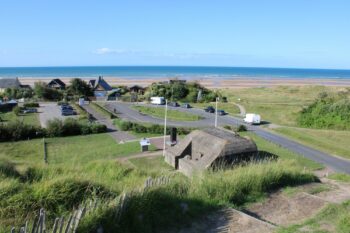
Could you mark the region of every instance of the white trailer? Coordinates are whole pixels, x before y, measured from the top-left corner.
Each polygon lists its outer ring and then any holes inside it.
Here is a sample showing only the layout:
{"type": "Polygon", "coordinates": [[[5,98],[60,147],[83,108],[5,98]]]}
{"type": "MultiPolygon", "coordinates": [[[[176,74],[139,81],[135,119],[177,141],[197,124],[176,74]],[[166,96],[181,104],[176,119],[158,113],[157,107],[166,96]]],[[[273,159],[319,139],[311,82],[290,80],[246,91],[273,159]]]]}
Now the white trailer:
{"type": "Polygon", "coordinates": [[[165,104],[165,98],[163,97],[151,97],[151,103],[157,105],[161,105],[165,104]]]}
{"type": "Polygon", "coordinates": [[[244,117],[244,122],[248,123],[249,124],[260,124],[261,122],[261,118],[259,114],[249,113],[247,113],[245,119],[244,117]]]}

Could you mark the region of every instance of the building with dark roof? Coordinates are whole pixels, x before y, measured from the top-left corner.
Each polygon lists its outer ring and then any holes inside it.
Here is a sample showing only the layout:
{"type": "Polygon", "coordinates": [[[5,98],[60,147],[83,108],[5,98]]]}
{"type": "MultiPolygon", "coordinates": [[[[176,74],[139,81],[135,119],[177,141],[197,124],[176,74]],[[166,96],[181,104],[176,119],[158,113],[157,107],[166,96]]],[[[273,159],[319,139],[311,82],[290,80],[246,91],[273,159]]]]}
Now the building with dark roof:
{"type": "Polygon", "coordinates": [[[21,83],[20,82],[18,79],[19,78],[0,78],[0,92],[4,92],[6,88],[20,88],[21,83]]]}
{"type": "MultiPolygon", "coordinates": [[[[102,100],[103,99],[107,100],[107,98],[109,94],[109,92],[113,91],[115,93],[116,91],[104,80],[102,76],[98,76],[100,77],[96,80],[90,80],[89,83],[88,83],[93,90],[94,92],[94,96],[98,99],[102,100]]],[[[120,90],[117,91],[120,92],[120,90]]]]}
{"type": "Polygon", "coordinates": [[[129,91],[130,93],[134,93],[142,95],[144,94],[146,88],[143,87],[138,85],[134,85],[130,87],[129,86],[129,91]]]}
{"type": "Polygon", "coordinates": [[[50,81],[47,85],[47,87],[57,89],[64,90],[66,88],[66,84],[64,82],[59,79],[54,79],[50,81]]]}

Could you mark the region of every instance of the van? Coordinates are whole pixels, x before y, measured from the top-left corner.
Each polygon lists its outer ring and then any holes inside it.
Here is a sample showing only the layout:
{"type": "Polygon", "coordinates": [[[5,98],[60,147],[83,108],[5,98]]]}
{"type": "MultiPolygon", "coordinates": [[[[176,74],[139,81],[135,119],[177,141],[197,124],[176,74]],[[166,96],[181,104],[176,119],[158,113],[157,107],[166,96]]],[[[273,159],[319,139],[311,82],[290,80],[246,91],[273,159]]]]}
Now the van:
{"type": "Polygon", "coordinates": [[[259,114],[249,113],[247,114],[246,115],[244,119],[244,123],[245,122],[249,124],[257,124],[257,125],[261,123],[261,118],[259,114]]]}
{"type": "Polygon", "coordinates": [[[165,104],[165,100],[164,97],[151,97],[151,103],[157,105],[163,105],[165,104]]]}

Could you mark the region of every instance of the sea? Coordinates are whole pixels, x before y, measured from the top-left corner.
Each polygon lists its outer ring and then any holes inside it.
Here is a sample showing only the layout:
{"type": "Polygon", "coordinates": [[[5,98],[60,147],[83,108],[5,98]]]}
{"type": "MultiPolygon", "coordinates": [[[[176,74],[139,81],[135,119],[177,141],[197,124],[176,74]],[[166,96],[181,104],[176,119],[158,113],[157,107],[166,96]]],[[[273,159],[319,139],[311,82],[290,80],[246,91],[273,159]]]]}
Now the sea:
{"type": "Polygon", "coordinates": [[[274,78],[297,79],[303,78],[312,79],[350,79],[350,70],[330,69],[309,69],[287,68],[267,68],[245,67],[224,67],[202,66],[73,66],[69,67],[0,67],[0,77],[4,78],[19,77],[23,78],[28,77],[32,78],[71,77],[96,77],[98,76],[136,79],[159,78],[181,78],[185,79],[212,78],[225,79],[246,78],[255,78],[259,79],[264,78],[274,78]]]}

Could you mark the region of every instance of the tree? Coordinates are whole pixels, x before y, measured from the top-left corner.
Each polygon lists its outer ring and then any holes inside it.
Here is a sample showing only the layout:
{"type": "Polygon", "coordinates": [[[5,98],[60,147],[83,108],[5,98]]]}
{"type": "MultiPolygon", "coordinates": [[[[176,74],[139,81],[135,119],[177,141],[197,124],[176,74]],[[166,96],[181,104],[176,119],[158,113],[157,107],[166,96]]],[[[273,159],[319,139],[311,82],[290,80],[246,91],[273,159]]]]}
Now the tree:
{"type": "Polygon", "coordinates": [[[70,82],[69,90],[71,94],[76,95],[91,96],[93,95],[93,91],[91,87],[83,80],[78,78],[74,78],[76,79],[72,79],[70,82]]]}
{"type": "Polygon", "coordinates": [[[47,87],[46,83],[42,82],[36,82],[34,85],[34,92],[37,97],[49,100],[61,100],[63,96],[63,92],[61,90],[57,90],[52,88],[47,87]]]}

